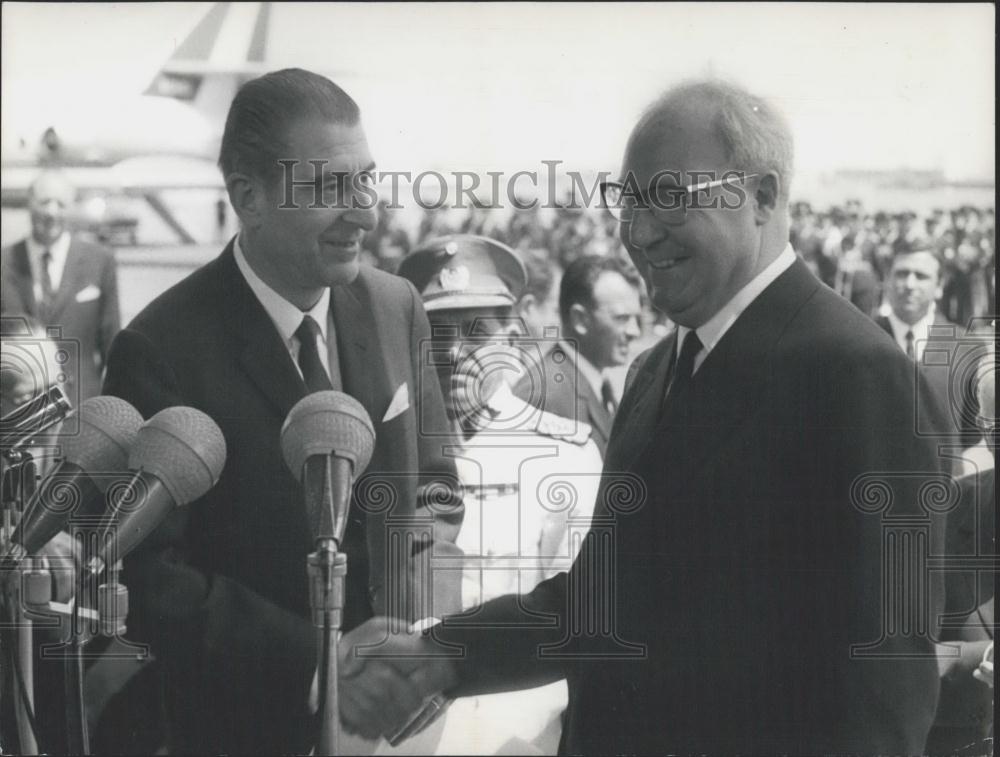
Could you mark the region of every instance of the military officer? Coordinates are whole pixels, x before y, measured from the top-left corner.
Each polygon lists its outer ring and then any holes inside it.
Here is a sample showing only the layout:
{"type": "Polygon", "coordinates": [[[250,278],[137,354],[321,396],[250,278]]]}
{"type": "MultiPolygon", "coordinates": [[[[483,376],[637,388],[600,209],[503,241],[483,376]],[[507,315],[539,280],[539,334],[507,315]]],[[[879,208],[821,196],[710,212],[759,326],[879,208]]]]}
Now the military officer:
{"type": "MultiPolygon", "coordinates": [[[[523,263],[508,246],[486,237],[461,234],[429,239],[403,260],[397,273],[416,285],[431,323],[432,336],[423,357],[435,364],[451,419],[465,441],[455,453],[457,470],[464,492],[466,516],[457,541],[464,551],[463,603],[467,608],[504,594],[530,591],[538,582],[570,567],[589,525],[603,462],[588,424],[542,411],[515,396],[510,388],[520,379],[542,381],[543,356],[552,345],[533,340],[513,310],[525,288],[527,276],[523,263]]],[[[564,680],[537,689],[457,700],[448,712],[438,753],[454,752],[554,754],[558,743],[561,713],[567,703],[564,680]]]]}

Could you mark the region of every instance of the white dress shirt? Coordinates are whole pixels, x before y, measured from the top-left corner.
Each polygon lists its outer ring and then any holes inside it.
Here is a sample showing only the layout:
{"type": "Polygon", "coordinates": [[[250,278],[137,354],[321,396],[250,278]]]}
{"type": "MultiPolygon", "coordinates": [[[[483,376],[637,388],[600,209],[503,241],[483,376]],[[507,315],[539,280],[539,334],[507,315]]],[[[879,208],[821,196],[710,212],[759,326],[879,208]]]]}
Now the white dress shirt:
{"type": "Polygon", "coordinates": [[[894,339],[903,351],[906,352],[906,333],[912,330],[914,357],[915,362],[920,363],[929,337],[930,327],[934,324],[935,314],[935,308],[932,304],[927,313],[922,319],[911,325],[907,324],[897,317],[894,312],[890,312],[887,316],[892,328],[894,339]]]}
{"type": "MultiPolygon", "coordinates": [[[[745,310],[772,283],[795,262],[795,253],[791,244],[787,244],[778,257],[738,292],[711,318],[704,324],[695,330],[703,346],[695,359],[693,370],[696,373],[708,355],[745,310]]],[[[691,329],[678,325],[677,353],[679,356],[681,347],[686,336],[691,329]]]]}
{"type": "Polygon", "coordinates": [[[274,324],[292,358],[294,364],[301,375],[298,358],[300,345],[295,333],[301,324],[305,315],[310,315],[319,327],[320,333],[317,350],[324,368],[330,377],[329,333],[331,329],[329,313],[330,295],[330,288],[324,288],[321,297],[311,309],[304,312],[280,295],[266,283],[254,272],[246,259],[238,235],[234,243],[234,256],[238,267],[246,281],[274,324]]]}
{"type": "Polygon", "coordinates": [[[48,271],[53,293],[58,291],[65,267],[71,240],[69,232],[64,232],[48,249],[29,235],[26,241],[33,285],[33,292],[36,302],[42,302],[42,269],[44,264],[42,257],[46,249],[50,252],[51,259],[48,265],[48,271]]]}

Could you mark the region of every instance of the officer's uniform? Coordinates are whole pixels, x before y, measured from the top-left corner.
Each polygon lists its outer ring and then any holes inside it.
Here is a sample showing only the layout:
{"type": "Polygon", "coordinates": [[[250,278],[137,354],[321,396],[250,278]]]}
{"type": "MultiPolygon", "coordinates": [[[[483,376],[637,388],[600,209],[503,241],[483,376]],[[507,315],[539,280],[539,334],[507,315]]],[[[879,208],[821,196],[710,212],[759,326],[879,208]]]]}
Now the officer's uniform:
{"type": "MultiPolygon", "coordinates": [[[[503,594],[529,592],[543,579],[569,569],[590,522],[603,462],[588,425],[543,411],[514,396],[506,380],[489,389],[477,425],[478,431],[470,435],[456,454],[456,468],[464,490],[465,518],[456,543],[464,550],[463,605],[471,607],[503,594]]],[[[526,286],[526,269],[511,249],[491,239],[469,235],[453,235],[426,242],[403,261],[398,272],[417,286],[428,312],[513,306],[526,286]]],[[[449,708],[437,753],[556,753],[560,731],[560,716],[566,705],[567,692],[565,680],[535,689],[459,699],[449,708]]]]}

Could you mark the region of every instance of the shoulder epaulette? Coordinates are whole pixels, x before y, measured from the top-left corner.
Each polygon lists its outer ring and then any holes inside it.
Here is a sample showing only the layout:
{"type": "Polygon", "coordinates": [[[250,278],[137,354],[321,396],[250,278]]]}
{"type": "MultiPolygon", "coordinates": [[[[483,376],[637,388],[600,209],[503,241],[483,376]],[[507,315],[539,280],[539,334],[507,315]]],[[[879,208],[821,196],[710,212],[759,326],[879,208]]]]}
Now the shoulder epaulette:
{"type": "Polygon", "coordinates": [[[590,440],[592,429],[590,424],[556,415],[550,412],[540,411],[535,430],[541,435],[557,439],[580,446],[585,444],[590,440]]]}

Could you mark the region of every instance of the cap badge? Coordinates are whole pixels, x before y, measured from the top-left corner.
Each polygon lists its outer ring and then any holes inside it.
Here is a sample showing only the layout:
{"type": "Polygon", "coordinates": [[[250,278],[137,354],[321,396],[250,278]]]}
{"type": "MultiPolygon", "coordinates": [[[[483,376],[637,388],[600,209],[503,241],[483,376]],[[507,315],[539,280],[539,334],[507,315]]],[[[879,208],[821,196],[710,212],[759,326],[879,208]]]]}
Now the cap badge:
{"type": "Polygon", "coordinates": [[[439,276],[440,282],[442,289],[450,291],[467,289],[470,283],[471,275],[469,269],[465,266],[458,266],[454,268],[446,268],[442,270],[439,276]]]}
{"type": "Polygon", "coordinates": [[[445,244],[444,251],[449,256],[453,256],[458,253],[459,247],[457,243],[453,241],[451,241],[445,244]]]}

